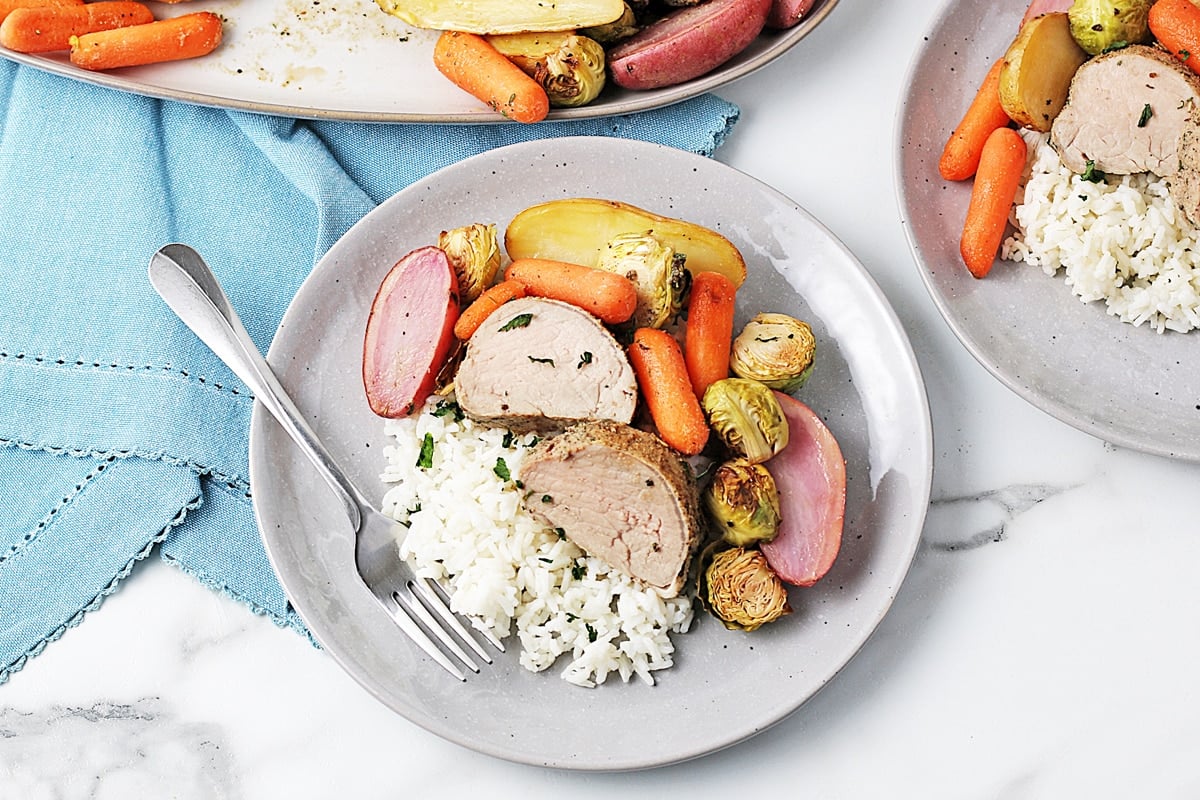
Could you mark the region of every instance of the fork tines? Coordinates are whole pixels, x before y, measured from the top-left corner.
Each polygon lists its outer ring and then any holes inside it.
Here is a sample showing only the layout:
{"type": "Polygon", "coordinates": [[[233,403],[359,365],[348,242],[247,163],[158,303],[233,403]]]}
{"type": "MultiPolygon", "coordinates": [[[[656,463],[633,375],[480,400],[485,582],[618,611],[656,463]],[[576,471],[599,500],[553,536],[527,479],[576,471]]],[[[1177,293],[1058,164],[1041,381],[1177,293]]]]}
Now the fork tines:
{"type": "MultiPolygon", "coordinates": [[[[417,643],[426,653],[445,669],[461,681],[466,681],[466,676],[454,661],[447,655],[447,651],[473,672],[480,673],[480,667],[459,643],[460,639],[482,661],[489,664],[494,660],[449,607],[449,599],[440,585],[428,578],[413,578],[401,589],[392,593],[396,606],[395,618],[405,633],[417,643]],[[447,627],[458,637],[452,636],[447,627]]],[[[500,652],[504,652],[504,645],[491,632],[476,628],[475,632],[500,652]]]]}

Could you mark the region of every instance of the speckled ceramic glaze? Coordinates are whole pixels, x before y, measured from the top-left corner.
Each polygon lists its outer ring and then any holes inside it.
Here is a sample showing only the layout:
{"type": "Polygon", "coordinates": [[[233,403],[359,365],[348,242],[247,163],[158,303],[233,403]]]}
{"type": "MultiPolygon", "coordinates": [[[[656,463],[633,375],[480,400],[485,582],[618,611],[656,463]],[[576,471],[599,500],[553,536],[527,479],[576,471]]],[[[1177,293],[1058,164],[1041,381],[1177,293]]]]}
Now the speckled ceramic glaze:
{"type": "MultiPolygon", "coordinates": [[[[291,117],[390,122],[497,122],[501,118],[479,101],[450,84],[433,66],[432,51],[437,32],[415,28],[383,12],[373,0],[349,0],[321,5],[320,0],[281,0],[248,4],[239,0],[194,0],[183,7],[167,6],[155,13],[163,17],[204,10],[219,14],[226,22],[222,46],[204,58],[98,72],[77,68],[64,53],[26,54],[0,49],[2,56],[75,79],[143,95],[291,117]]],[[[610,85],[595,102],[579,108],[551,110],[549,120],[578,119],[629,113],[668,105],[708,92],[767,65],[804,38],[831,13],[838,0],[818,0],[803,21],[788,30],[763,32],[746,50],[712,72],[679,85],[644,91],[629,91],[610,85]]]]}
{"type": "Polygon", "coordinates": [[[1046,277],[1041,268],[999,261],[985,280],[973,279],[958,256],[961,228],[971,191],[971,182],[953,183],[942,180],[936,168],[943,146],[991,64],[1002,55],[1015,34],[1026,3],[955,0],[945,5],[911,67],[908,92],[899,110],[896,144],[896,178],[905,229],[921,275],[938,308],[962,343],[991,373],[1031,403],[1068,424],[1115,444],[1174,458],[1200,462],[1200,334],[1157,333],[1145,326],[1135,328],[1107,314],[1103,303],[1082,304],[1060,277],[1046,277]]]}
{"type": "Polygon", "coordinates": [[[931,429],[924,388],[907,338],[877,286],[846,248],[804,211],[772,189],[718,162],[657,145],[612,139],[570,138],[505,147],[462,162],[399,193],[358,223],[321,261],[288,310],[268,357],[332,451],[370,495],[383,496],[384,423],[368,409],[361,386],[361,341],[369,305],[384,274],[404,253],[435,241],[440,230],[473,222],[495,222],[502,230],[517,212],[537,202],[574,195],[617,199],[715,228],[739,245],[749,265],[749,278],[739,294],[740,320],[762,310],[787,311],[811,322],[819,342],[815,374],[796,395],[824,418],[841,443],[848,466],[847,520],[842,551],[831,573],[813,588],[792,591],[793,615],[752,634],[728,631],[701,612],[691,633],[676,636],[676,664],[653,687],[616,678],[593,690],[571,686],[552,669],[535,675],[520,668],[515,651],[461,685],[419,654],[358,582],[352,563],[353,539],[327,489],[273,421],[256,407],[251,430],[251,474],[259,521],[271,560],[291,599],[328,652],[378,700],[428,730],[469,747],[513,761],[572,769],[624,771],[697,757],[758,733],[792,712],[827,683],[861,647],[889,607],[912,561],[925,516],[931,482],[931,429]]]}

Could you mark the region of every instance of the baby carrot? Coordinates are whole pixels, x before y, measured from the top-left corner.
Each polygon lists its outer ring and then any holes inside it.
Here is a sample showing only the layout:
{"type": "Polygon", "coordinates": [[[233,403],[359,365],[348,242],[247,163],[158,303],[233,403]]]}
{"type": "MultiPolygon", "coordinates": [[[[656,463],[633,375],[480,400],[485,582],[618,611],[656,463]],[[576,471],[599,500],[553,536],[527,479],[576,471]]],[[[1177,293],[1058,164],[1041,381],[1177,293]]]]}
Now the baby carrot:
{"type": "Polygon", "coordinates": [[[1150,7],[1148,21],[1150,29],[1160,44],[1170,53],[1181,60],[1194,72],[1200,73],[1200,9],[1189,0],[1159,0],[1150,7]]]}
{"type": "Polygon", "coordinates": [[[984,144],[991,132],[998,128],[1007,127],[1011,120],[1000,104],[999,87],[1000,74],[1004,61],[1000,59],[993,64],[960,122],[947,141],[939,162],[939,172],[944,179],[953,181],[966,180],[975,174],[984,144]]]}
{"type": "Polygon", "coordinates": [[[435,45],[434,58],[435,67],[456,85],[504,116],[523,123],[539,122],[545,118],[549,110],[549,100],[544,88],[502,54],[483,37],[470,33],[447,31],[441,34],[435,45]]]}
{"type": "Polygon", "coordinates": [[[456,338],[463,341],[469,339],[487,317],[505,303],[526,295],[525,285],[515,280],[504,280],[487,289],[460,314],[454,326],[453,331],[456,338]]]}
{"type": "Polygon", "coordinates": [[[102,70],[192,58],[208,54],[219,45],[222,37],[222,21],[215,13],[201,11],[143,24],[92,33],[72,38],[70,60],[74,65],[91,70],[102,70]]]}
{"type": "Polygon", "coordinates": [[[527,294],[568,302],[590,312],[604,322],[612,324],[628,321],[636,309],[637,294],[635,285],[626,276],[576,264],[540,258],[519,258],[510,263],[505,273],[506,279],[518,281],[525,286],[527,294]]]}
{"type": "Polygon", "coordinates": [[[22,53],[40,53],[70,49],[70,38],[93,32],[152,22],[155,18],[149,7],[133,0],[102,0],[82,5],[55,6],[15,9],[0,24],[0,46],[22,53]]]}
{"type": "Polygon", "coordinates": [[[728,377],[734,317],[736,287],[730,279],[719,273],[702,271],[694,275],[690,292],[684,348],[685,361],[689,377],[696,396],[700,399],[711,383],[728,377]]]}
{"type": "Polygon", "coordinates": [[[988,274],[994,262],[1006,228],[1008,218],[1025,165],[1027,148],[1020,134],[1010,128],[999,128],[991,134],[984,146],[974,184],[960,243],[960,251],[965,264],[974,277],[983,278],[988,274]]]}
{"type": "Polygon", "coordinates": [[[0,0],[0,23],[13,11],[20,8],[34,8],[58,6],[68,6],[83,5],[84,0],[0,0]]]}
{"type": "Polygon", "coordinates": [[[708,424],[688,376],[683,354],[677,341],[667,332],[652,328],[638,328],[628,351],[630,361],[648,409],[660,436],[667,444],[685,455],[695,455],[701,452],[708,440],[709,432],[708,424]]]}

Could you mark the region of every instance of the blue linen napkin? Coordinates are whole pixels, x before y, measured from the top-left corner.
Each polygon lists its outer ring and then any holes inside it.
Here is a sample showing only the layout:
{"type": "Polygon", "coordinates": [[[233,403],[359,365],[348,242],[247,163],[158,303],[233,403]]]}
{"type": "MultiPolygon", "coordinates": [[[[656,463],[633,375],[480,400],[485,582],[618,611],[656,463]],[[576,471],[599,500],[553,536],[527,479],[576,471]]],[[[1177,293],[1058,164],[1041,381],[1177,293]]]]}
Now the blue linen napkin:
{"type": "Polygon", "coordinates": [[[396,191],[439,168],[484,150],[532,138],[571,135],[602,135],[649,140],[710,156],[736,122],[739,109],[711,95],[636,115],[531,126],[508,124],[473,126],[395,125],[296,120],[161,101],[91,86],[0,59],[0,433],[0,684],[92,611],[152,552],[277,623],[308,635],[269,567],[253,517],[246,445],[252,399],[244,386],[172,315],[145,279],[149,258],[161,245],[178,240],[195,246],[212,263],[254,340],[264,352],[291,297],[322,254],[359,218],[396,191]]]}

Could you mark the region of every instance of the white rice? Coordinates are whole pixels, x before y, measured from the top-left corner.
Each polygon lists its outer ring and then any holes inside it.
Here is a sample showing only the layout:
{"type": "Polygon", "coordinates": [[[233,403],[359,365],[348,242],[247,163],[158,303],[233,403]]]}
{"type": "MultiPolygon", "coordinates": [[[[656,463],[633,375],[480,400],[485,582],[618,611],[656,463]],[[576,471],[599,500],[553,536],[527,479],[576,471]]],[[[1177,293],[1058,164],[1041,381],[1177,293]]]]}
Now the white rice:
{"type": "Polygon", "coordinates": [[[1048,276],[1062,272],[1071,291],[1084,302],[1103,301],[1109,313],[1134,326],[1146,324],[1160,333],[1166,330],[1186,332],[1200,326],[1200,230],[1190,224],[1170,197],[1166,180],[1150,174],[1109,176],[1097,184],[1083,179],[1065,168],[1044,134],[1025,131],[1030,153],[1027,173],[1016,199],[1012,220],[1017,232],[1002,244],[1000,258],[1041,267],[1048,276]]]}
{"type": "Polygon", "coordinates": [[[523,507],[518,483],[522,457],[537,438],[434,412],[443,399],[432,398],[420,414],[385,422],[387,466],[382,478],[392,485],[384,497],[382,511],[409,525],[399,551],[420,575],[441,581],[450,595],[452,608],[504,639],[515,630],[521,645],[520,664],[531,671],[544,671],[565,655],[562,677],[575,685],[593,687],[615,672],[626,682],[635,675],[652,686],[653,672],[672,666],[674,648],[669,633],[686,631],[692,620],[691,600],[683,596],[667,600],[596,559],[537,522],[523,507]],[[427,433],[433,444],[431,468],[417,466],[427,433]],[[501,458],[511,477],[505,481],[496,466],[501,458]]]}

